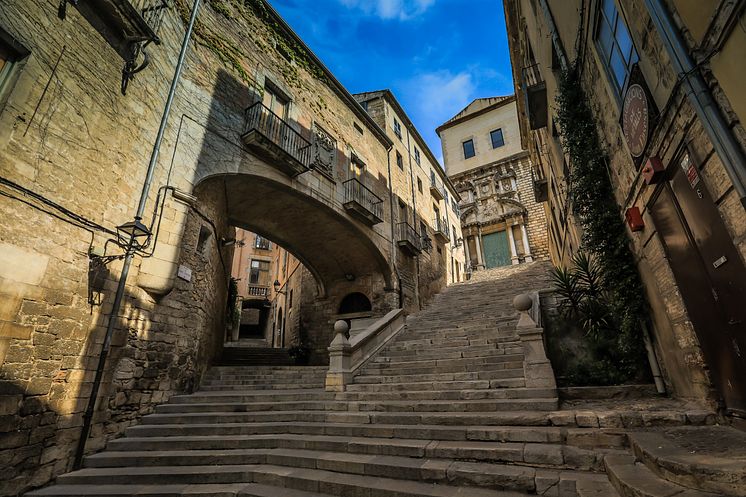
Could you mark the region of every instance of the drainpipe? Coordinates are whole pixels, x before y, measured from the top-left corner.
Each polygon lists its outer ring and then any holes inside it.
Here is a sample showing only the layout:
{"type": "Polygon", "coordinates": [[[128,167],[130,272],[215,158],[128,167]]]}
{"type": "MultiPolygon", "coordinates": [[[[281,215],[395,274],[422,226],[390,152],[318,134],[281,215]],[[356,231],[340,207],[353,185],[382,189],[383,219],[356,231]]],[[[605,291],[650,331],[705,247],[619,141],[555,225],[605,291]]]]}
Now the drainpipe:
{"type": "MultiPolygon", "coordinates": [[[[407,152],[411,178],[412,201],[413,205],[413,224],[416,224],[417,218],[415,183],[415,176],[413,170],[410,143],[411,128],[408,126],[406,127],[407,133],[407,152]]],[[[418,305],[418,309],[422,309],[420,297],[420,262],[419,255],[415,255],[416,267],[416,275],[415,294],[418,305]]],[[[422,233],[420,233],[420,237],[422,238],[422,233]]]]}
{"type": "Polygon", "coordinates": [[[705,81],[691,57],[683,39],[673,21],[662,0],[645,0],[653,22],[657,29],[671,60],[672,64],[679,76],[683,87],[727,173],[733,184],[742,205],[746,210],[746,155],[728,126],[705,81]]]}
{"type": "Polygon", "coordinates": [[[392,144],[387,150],[387,165],[389,184],[389,199],[391,219],[391,237],[392,263],[397,280],[398,292],[398,307],[399,309],[403,308],[403,293],[400,274],[397,265],[397,250],[394,217],[394,200],[393,185],[391,165],[391,152],[393,148],[392,144]]]}
{"type": "MultiPolygon", "coordinates": [[[[125,292],[126,282],[134,253],[133,246],[135,238],[131,236],[125,252],[125,257],[109,319],[93,383],[86,410],[83,416],[83,424],[73,463],[73,469],[77,470],[81,467],[87,440],[89,436],[97,398],[111,344],[114,328],[125,292]]],[[[134,219],[139,222],[143,216],[161,145],[167,124],[176,89],[179,83],[187,50],[200,4],[200,0],[194,0],[191,17],[181,45],[181,49],[162,116],[156,139],[153,147],[140,198],[134,219]]]]}

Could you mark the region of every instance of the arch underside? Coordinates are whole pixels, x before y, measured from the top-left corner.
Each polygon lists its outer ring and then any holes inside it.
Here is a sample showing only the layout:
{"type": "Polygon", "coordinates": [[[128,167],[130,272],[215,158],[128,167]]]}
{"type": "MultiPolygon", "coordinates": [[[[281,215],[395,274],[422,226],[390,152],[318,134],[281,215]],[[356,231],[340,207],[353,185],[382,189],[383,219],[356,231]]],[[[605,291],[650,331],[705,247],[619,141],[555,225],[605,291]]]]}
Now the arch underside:
{"type": "Polygon", "coordinates": [[[357,277],[374,274],[381,274],[386,284],[390,284],[390,269],[385,257],[365,232],[343,214],[314,198],[290,186],[259,176],[244,174],[230,174],[208,177],[199,184],[222,182],[229,224],[254,232],[275,242],[298,258],[314,275],[322,295],[336,282],[349,280],[350,276],[357,277]]]}

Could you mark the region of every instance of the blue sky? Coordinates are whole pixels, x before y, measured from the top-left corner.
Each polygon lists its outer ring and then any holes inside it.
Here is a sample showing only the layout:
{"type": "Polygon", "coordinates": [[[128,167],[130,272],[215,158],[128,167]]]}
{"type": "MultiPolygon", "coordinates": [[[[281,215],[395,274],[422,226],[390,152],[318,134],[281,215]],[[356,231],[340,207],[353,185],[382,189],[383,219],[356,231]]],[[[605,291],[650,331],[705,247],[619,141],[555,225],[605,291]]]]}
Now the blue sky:
{"type": "Polygon", "coordinates": [[[269,0],[276,9],[344,85],[353,93],[388,88],[392,90],[438,159],[443,155],[435,128],[454,115],[475,98],[509,94],[513,92],[512,80],[502,4],[501,0],[269,0]]]}

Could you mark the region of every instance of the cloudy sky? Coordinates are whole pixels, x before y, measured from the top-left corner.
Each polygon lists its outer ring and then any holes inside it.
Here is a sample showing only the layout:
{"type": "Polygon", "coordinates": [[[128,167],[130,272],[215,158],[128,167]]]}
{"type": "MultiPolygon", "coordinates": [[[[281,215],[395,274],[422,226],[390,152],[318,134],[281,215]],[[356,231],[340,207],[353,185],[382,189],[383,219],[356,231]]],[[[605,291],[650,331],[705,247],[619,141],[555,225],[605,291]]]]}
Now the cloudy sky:
{"type": "Polygon", "coordinates": [[[453,116],[475,98],[511,94],[513,89],[502,5],[501,0],[269,0],[272,4],[335,75],[353,93],[387,88],[392,90],[437,157],[442,158],[441,149],[435,128],[453,116]]]}

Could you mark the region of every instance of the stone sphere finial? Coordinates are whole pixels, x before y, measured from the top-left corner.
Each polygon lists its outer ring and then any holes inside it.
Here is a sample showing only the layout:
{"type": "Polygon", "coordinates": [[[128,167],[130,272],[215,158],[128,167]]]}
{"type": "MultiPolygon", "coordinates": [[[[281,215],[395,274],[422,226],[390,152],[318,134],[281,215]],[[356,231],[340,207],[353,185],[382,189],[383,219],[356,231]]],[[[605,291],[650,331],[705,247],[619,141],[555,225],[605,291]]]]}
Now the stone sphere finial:
{"type": "Polygon", "coordinates": [[[348,323],[344,320],[337,320],[334,325],[334,330],[336,334],[345,334],[349,331],[349,327],[348,323]]]}
{"type": "Polygon", "coordinates": [[[533,304],[531,297],[527,294],[518,294],[513,300],[513,305],[515,309],[521,312],[528,312],[531,308],[533,304]]]}

